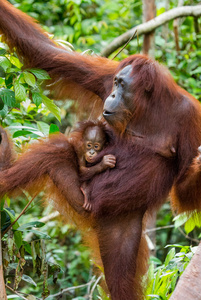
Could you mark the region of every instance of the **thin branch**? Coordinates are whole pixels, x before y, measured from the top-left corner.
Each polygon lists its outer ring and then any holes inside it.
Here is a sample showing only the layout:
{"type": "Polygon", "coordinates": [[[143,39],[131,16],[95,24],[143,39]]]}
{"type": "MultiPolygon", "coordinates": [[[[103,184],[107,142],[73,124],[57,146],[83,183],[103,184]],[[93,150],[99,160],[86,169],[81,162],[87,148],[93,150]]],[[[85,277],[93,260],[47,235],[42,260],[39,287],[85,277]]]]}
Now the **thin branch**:
{"type": "Polygon", "coordinates": [[[112,59],[113,60],[123,51],[130,42],[135,36],[137,32],[137,29],[132,36],[131,36],[127,42],[117,53],[117,55],[116,53],[112,59]]]}
{"type": "Polygon", "coordinates": [[[53,295],[49,295],[46,299],[47,300],[53,297],[57,297],[63,295],[64,293],[68,293],[73,290],[77,289],[84,288],[92,284],[95,280],[93,278],[92,280],[85,284],[77,286],[70,287],[62,290],[62,291],[58,293],[53,295]]]}
{"type": "Polygon", "coordinates": [[[178,229],[183,236],[187,239],[194,242],[199,243],[201,242],[197,239],[192,238],[185,234],[185,233],[179,226],[178,229]]]}
{"type": "Polygon", "coordinates": [[[15,221],[11,223],[9,227],[3,232],[2,237],[9,231],[12,227],[19,219],[26,211],[27,209],[33,201],[35,199],[36,195],[35,194],[25,207],[20,214],[15,220],[15,221]]]}
{"type": "MultiPolygon", "coordinates": [[[[156,231],[166,229],[173,228],[176,226],[174,225],[169,225],[161,227],[160,227],[148,229],[145,230],[145,233],[152,232],[152,231],[156,231]]],[[[201,242],[197,239],[192,238],[185,234],[185,232],[180,228],[182,227],[179,227],[177,228],[180,232],[185,238],[194,242],[198,243],[201,242]]]]}
{"type": "Polygon", "coordinates": [[[9,286],[7,285],[5,285],[7,289],[8,289],[13,293],[17,295],[23,299],[27,300],[27,298],[26,298],[16,291],[9,286]]]}
{"type": "Polygon", "coordinates": [[[97,285],[101,279],[103,275],[100,275],[95,282],[91,290],[91,292],[89,296],[89,300],[93,300],[93,294],[95,289],[97,285]]]}
{"type": "Polygon", "coordinates": [[[138,36],[144,34],[149,33],[164,24],[168,22],[177,18],[185,17],[190,16],[196,17],[201,16],[201,5],[196,5],[198,6],[188,6],[178,7],[168,11],[149,21],[139,25],[126,32],[115,39],[102,51],[101,56],[103,56],[107,57],[117,49],[123,46],[134,33],[137,29],[137,32],[138,36]]]}
{"type": "Polygon", "coordinates": [[[147,233],[151,232],[165,229],[173,228],[176,226],[172,225],[169,225],[165,226],[155,228],[147,229],[146,228],[145,233],[147,233]]]}

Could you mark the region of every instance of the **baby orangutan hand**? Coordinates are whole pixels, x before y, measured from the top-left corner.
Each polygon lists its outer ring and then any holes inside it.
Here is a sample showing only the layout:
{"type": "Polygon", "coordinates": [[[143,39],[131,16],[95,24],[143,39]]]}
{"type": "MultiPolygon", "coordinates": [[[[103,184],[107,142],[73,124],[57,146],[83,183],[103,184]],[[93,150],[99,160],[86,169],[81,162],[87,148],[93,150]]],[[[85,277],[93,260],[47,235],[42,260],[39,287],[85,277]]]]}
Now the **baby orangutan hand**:
{"type": "Polygon", "coordinates": [[[110,168],[114,168],[116,164],[116,157],[114,155],[110,154],[106,155],[103,157],[101,164],[102,163],[103,168],[107,169],[108,167],[110,168]]]}

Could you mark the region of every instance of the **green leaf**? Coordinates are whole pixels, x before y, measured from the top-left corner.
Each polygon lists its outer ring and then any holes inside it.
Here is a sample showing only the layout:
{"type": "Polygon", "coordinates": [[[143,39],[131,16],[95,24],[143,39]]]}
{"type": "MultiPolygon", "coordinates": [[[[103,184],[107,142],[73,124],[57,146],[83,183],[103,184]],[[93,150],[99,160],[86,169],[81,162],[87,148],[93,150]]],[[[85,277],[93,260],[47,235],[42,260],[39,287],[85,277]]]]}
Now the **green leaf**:
{"type": "Polygon", "coordinates": [[[177,228],[184,224],[189,218],[189,216],[185,213],[184,213],[177,215],[173,220],[175,223],[175,227],[177,228]]]}
{"type": "Polygon", "coordinates": [[[9,111],[7,104],[6,106],[5,104],[2,110],[0,110],[0,115],[3,120],[7,115],[9,111]]]}
{"type": "Polygon", "coordinates": [[[159,269],[157,273],[156,272],[155,281],[155,285],[156,287],[154,291],[152,291],[157,293],[157,291],[160,286],[160,278],[162,273],[162,269],[159,269]]]}
{"type": "Polygon", "coordinates": [[[44,134],[39,131],[38,130],[37,128],[26,126],[20,125],[22,126],[17,125],[19,126],[9,126],[6,128],[12,132],[21,131],[19,130],[29,129],[26,131],[28,131],[33,134],[35,134],[41,137],[44,137],[44,134]]]}
{"type": "Polygon", "coordinates": [[[16,138],[20,136],[26,136],[32,134],[32,132],[27,130],[20,130],[18,131],[17,131],[13,134],[13,138],[16,138]]]}
{"type": "Polygon", "coordinates": [[[10,62],[15,66],[20,69],[21,69],[21,68],[23,65],[18,58],[14,56],[10,56],[10,62]]]}
{"type": "Polygon", "coordinates": [[[6,79],[5,77],[5,82],[6,86],[8,89],[12,87],[13,85],[13,80],[15,77],[15,75],[13,74],[7,74],[6,79]]]}
{"type": "Polygon", "coordinates": [[[151,256],[150,259],[150,261],[154,263],[156,265],[161,265],[162,264],[161,260],[154,256],[151,256]]]}
{"type": "Polygon", "coordinates": [[[23,242],[22,237],[22,233],[19,231],[14,231],[14,235],[16,246],[17,244],[18,249],[22,246],[23,242]]]}
{"type": "Polygon", "coordinates": [[[21,84],[17,81],[15,81],[14,86],[15,93],[15,97],[17,101],[21,102],[26,100],[26,90],[22,84],[21,84]]]}
{"type": "Polygon", "coordinates": [[[27,242],[23,241],[23,243],[25,251],[31,255],[31,253],[32,253],[30,244],[27,242]]]}
{"type": "MultiPolygon", "coordinates": [[[[11,212],[9,209],[4,208],[3,211],[5,211],[9,216],[12,224],[14,222],[16,218],[11,212]]],[[[17,229],[19,226],[18,222],[17,222],[13,225],[13,229],[17,230],[17,229]]]]}
{"type": "Polygon", "coordinates": [[[189,216],[189,218],[185,224],[184,228],[187,233],[187,234],[191,232],[196,226],[200,228],[201,226],[201,213],[196,211],[193,211],[189,216]]]}
{"type": "MultiPolygon", "coordinates": [[[[22,244],[22,234],[19,230],[18,232],[17,230],[19,226],[18,222],[15,222],[15,223],[12,227],[14,231],[14,234],[15,242],[18,248],[20,248],[22,244]]],[[[16,218],[13,215],[9,210],[4,208],[3,210],[6,211],[10,218],[12,224],[14,222],[16,218]]]]}
{"type": "Polygon", "coordinates": [[[29,85],[33,87],[35,86],[36,82],[35,76],[34,75],[30,73],[25,71],[24,74],[23,72],[25,82],[29,85]]]}
{"type": "Polygon", "coordinates": [[[0,110],[3,110],[4,106],[4,103],[2,99],[0,97],[0,110]]]}
{"type": "Polygon", "coordinates": [[[167,266],[171,259],[173,259],[175,256],[175,248],[172,248],[168,253],[165,260],[164,265],[167,266]]]}
{"type": "Polygon", "coordinates": [[[97,288],[102,300],[109,300],[110,299],[107,295],[103,289],[100,285],[97,285],[97,288]]]}
{"type": "Polygon", "coordinates": [[[5,88],[1,88],[0,91],[0,97],[4,103],[5,104],[11,107],[15,107],[16,103],[15,94],[14,92],[10,90],[5,88]]]}
{"type": "Polygon", "coordinates": [[[190,72],[191,75],[199,73],[201,73],[201,66],[198,67],[194,70],[190,72]]]}
{"type": "Polygon", "coordinates": [[[55,124],[51,124],[50,127],[49,134],[55,133],[60,131],[59,130],[59,129],[57,125],[55,124]]]}
{"type": "Polygon", "coordinates": [[[1,229],[5,224],[7,216],[5,211],[2,211],[1,214],[1,229]]]}
{"type": "Polygon", "coordinates": [[[38,69],[30,69],[29,71],[35,75],[36,77],[36,78],[45,80],[46,79],[51,79],[51,78],[48,73],[44,70],[38,69]]]}
{"type": "Polygon", "coordinates": [[[0,66],[0,76],[2,83],[0,84],[4,85],[4,79],[2,78],[5,78],[6,74],[3,68],[0,66]]]}
{"type": "Polygon", "coordinates": [[[29,228],[37,227],[38,228],[42,227],[46,224],[38,221],[34,221],[32,222],[31,222],[24,224],[19,227],[18,228],[19,231],[24,231],[28,229],[29,228]]]}
{"type": "Polygon", "coordinates": [[[43,103],[48,109],[59,121],[59,122],[61,121],[60,110],[54,103],[53,100],[51,100],[47,97],[44,95],[42,95],[42,101],[43,103]]]}
{"type": "Polygon", "coordinates": [[[32,92],[32,97],[33,101],[37,107],[42,103],[42,95],[40,93],[36,92],[32,92]]]}
{"type": "Polygon", "coordinates": [[[32,229],[28,230],[28,231],[33,233],[39,237],[39,238],[44,239],[50,239],[52,238],[48,235],[42,232],[32,229]]]}
{"type": "Polygon", "coordinates": [[[0,65],[4,70],[5,71],[12,66],[11,65],[11,64],[7,57],[3,56],[0,56],[0,65]]]}
{"type": "Polygon", "coordinates": [[[8,49],[8,46],[4,43],[0,42],[0,49],[8,49]]]}
{"type": "Polygon", "coordinates": [[[5,202],[5,197],[3,197],[0,201],[0,210],[4,210],[3,209],[5,202]]]}
{"type": "Polygon", "coordinates": [[[50,135],[49,134],[50,127],[47,123],[40,121],[38,121],[37,124],[38,129],[46,136],[50,135]]]}
{"type": "Polygon", "coordinates": [[[157,16],[158,16],[164,13],[165,12],[165,8],[163,7],[159,8],[161,9],[157,9],[157,16]]]}
{"type": "Polygon", "coordinates": [[[187,234],[191,232],[195,227],[196,225],[195,221],[191,218],[185,223],[185,224],[184,228],[187,234]]]}
{"type": "Polygon", "coordinates": [[[37,285],[32,278],[27,275],[23,274],[22,276],[22,280],[24,280],[24,281],[29,283],[35,286],[37,286],[37,285]]]}

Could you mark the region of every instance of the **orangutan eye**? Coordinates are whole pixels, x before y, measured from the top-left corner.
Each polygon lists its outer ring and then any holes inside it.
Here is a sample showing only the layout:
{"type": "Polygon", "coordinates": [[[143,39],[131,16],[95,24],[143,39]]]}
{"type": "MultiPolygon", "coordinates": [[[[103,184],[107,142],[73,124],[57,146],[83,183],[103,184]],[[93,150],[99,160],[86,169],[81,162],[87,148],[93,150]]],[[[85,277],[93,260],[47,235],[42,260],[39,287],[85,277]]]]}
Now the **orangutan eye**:
{"type": "Polygon", "coordinates": [[[100,145],[98,144],[94,146],[94,149],[98,151],[100,150],[100,145]]]}
{"type": "Polygon", "coordinates": [[[87,141],[86,147],[87,149],[91,149],[92,148],[92,144],[88,142],[87,141]]]}
{"type": "Polygon", "coordinates": [[[124,83],[123,79],[120,79],[119,82],[122,87],[124,87],[125,84],[124,83]]]}

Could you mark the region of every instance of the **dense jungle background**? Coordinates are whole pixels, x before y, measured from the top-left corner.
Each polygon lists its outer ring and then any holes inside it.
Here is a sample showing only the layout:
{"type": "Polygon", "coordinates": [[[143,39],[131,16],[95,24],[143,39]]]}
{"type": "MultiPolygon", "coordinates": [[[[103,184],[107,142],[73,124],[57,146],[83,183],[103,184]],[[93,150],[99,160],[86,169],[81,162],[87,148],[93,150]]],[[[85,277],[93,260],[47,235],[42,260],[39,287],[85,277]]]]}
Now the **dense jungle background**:
{"type": "MultiPolygon", "coordinates": [[[[109,299],[99,284],[103,278],[95,273],[93,262],[89,257],[89,251],[82,243],[82,238],[78,230],[71,224],[66,224],[50,204],[44,206],[42,193],[33,202],[30,195],[24,192],[22,197],[12,198],[5,197],[1,204],[1,224],[3,263],[7,295],[8,299],[64,299],[69,300],[100,299],[104,300],[109,299]],[[11,228],[9,226],[19,215],[20,217],[11,228]],[[27,209],[23,210],[28,203],[27,209]]],[[[156,5],[147,11],[148,1],[132,0],[21,0],[10,0],[12,4],[36,19],[50,35],[70,51],[76,51],[92,55],[104,55],[111,42],[132,28],[150,19],[149,14],[153,17],[164,14],[168,10],[185,5],[193,6],[201,4],[199,0],[172,1],[168,0],[152,1],[156,5]]],[[[57,131],[68,132],[77,120],[77,108],[75,103],[69,99],[65,102],[54,102],[42,88],[42,82],[50,77],[45,71],[33,69],[24,70],[22,64],[15,53],[10,53],[6,44],[0,40],[0,124],[8,129],[18,152],[28,143],[57,131]]],[[[200,236],[201,219],[199,214],[173,216],[168,200],[153,219],[147,229],[147,238],[151,254],[148,276],[149,283],[146,289],[146,299],[169,299],[174,289],[179,276],[183,273],[198,245],[200,236]]],[[[141,53],[147,53],[161,63],[167,66],[177,83],[201,101],[201,18],[194,18],[190,16],[173,20],[159,27],[148,36],[151,40],[148,48],[145,47],[145,36],[137,34],[121,52],[117,55],[116,60],[120,60],[132,54],[141,53]]],[[[118,52],[119,48],[111,52],[108,57],[113,58],[118,52]]]]}

